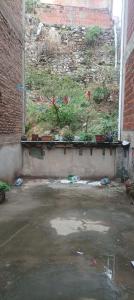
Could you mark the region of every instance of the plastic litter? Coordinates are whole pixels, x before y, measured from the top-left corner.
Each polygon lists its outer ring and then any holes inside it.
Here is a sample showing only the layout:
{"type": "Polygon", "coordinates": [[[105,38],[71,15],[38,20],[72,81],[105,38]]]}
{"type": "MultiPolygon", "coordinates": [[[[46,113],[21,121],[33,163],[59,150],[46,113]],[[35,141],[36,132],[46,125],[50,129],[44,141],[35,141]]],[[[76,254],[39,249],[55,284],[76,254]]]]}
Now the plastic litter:
{"type": "Polygon", "coordinates": [[[80,177],[78,176],[70,175],[69,174],[68,179],[71,183],[75,183],[79,181],[80,181],[80,177]]]}
{"type": "Polygon", "coordinates": [[[131,264],[134,268],[134,261],[131,261],[131,264]]]}
{"type": "Polygon", "coordinates": [[[112,270],[106,267],[105,268],[105,274],[111,281],[113,277],[113,273],[112,270]]]}
{"type": "Polygon", "coordinates": [[[61,182],[59,183],[65,184],[69,184],[71,182],[69,180],[63,179],[59,181],[61,182]]]}
{"type": "Polygon", "coordinates": [[[123,146],[127,146],[131,143],[128,141],[123,141],[122,144],[123,146]]]}
{"type": "Polygon", "coordinates": [[[21,186],[23,183],[23,179],[22,178],[18,178],[15,183],[15,186],[21,186]]]}
{"type": "Polygon", "coordinates": [[[101,180],[101,185],[107,185],[111,183],[110,179],[106,177],[102,179],[101,180]]]}
{"type": "Polygon", "coordinates": [[[101,182],[100,181],[96,181],[94,182],[89,182],[88,185],[91,185],[89,186],[94,187],[101,186],[101,182]]]}
{"type": "Polygon", "coordinates": [[[84,255],[84,252],[78,251],[75,253],[79,255],[84,255]]]}
{"type": "Polygon", "coordinates": [[[40,22],[37,29],[37,36],[39,36],[41,32],[44,25],[42,25],[44,24],[40,22]]]}
{"type": "Polygon", "coordinates": [[[75,183],[79,184],[83,184],[84,185],[88,183],[88,181],[80,180],[75,183]]]}

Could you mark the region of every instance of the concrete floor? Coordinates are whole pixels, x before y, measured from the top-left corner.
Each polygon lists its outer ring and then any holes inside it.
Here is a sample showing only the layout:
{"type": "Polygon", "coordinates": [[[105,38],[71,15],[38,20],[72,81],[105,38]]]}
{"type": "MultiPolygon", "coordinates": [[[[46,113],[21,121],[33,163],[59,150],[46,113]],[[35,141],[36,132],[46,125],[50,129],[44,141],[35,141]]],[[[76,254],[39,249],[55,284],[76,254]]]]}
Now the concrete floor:
{"type": "Polygon", "coordinates": [[[134,259],[134,206],[130,205],[122,186],[115,185],[108,188],[92,188],[85,186],[67,186],[53,183],[49,184],[45,180],[27,181],[21,188],[15,188],[8,194],[8,202],[0,206],[0,300],[74,300],[111,300],[115,299],[128,300],[134,300],[134,269],[129,262],[134,259]]]}

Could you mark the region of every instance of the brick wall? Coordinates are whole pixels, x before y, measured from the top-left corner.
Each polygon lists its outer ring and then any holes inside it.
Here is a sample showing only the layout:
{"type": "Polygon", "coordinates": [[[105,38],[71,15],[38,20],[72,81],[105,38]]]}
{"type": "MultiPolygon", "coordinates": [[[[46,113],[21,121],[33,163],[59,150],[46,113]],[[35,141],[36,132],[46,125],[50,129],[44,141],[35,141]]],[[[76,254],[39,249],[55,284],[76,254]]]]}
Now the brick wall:
{"type": "Polygon", "coordinates": [[[111,10],[112,6],[112,4],[113,0],[40,0],[40,3],[51,4],[53,4],[65,6],[71,6],[82,7],[96,9],[107,9],[111,10]]]}
{"type": "Polygon", "coordinates": [[[128,21],[127,36],[127,40],[129,41],[131,37],[134,32],[134,0],[128,0],[128,21]]]}
{"type": "Polygon", "coordinates": [[[134,42],[131,41],[132,34],[134,33],[134,1],[132,0],[127,0],[128,4],[128,8],[127,25],[127,29],[126,34],[127,32],[127,44],[125,48],[125,52],[124,57],[126,59],[125,64],[125,87],[124,104],[123,123],[123,130],[126,131],[133,131],[134,129],[134,42]],[[129,57],[128,55],[127,53],[129,53],[129,57]]]}
{"type": "Polygon", "coordinates": [[[126,64],[126,68],[125,85],[125,92],[124,109],[124,130],[134,130],[134,50],[133,50],[128,59],[126,64]]]}
{"type": "Polygon", "coordinates": [[[101,9],[103,10],[95,9],[89,9],[82,7],[65,6],[53,5],[48,7],[46,7],[43,9],[41,8],[37,9],[37,13],[41,21],[44,23],[52,25],[53,24],[76,25],[87,26],[96,25],[104,28],[108,28],[112,27],[112,21],[111,16],[108,10],[109,9],[101,9]]]}
{"type": "Polygon", "coordinates": [[[17,84],[22,83],[22,21],[22,0],[0,0],[0,141],[2,140],[8,142],[15,142],[20,141],[21,134],[22,130],[22,115],[23,117],[22,108],[22,91],[17,90],[17,84]]]}

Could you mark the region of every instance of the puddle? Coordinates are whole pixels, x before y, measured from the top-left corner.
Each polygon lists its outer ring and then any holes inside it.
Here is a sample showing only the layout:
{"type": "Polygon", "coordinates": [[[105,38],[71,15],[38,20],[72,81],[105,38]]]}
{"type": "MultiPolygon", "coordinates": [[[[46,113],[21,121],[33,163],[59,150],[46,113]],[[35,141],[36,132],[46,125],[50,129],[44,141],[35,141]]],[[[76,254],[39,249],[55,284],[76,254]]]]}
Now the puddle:
{"type": "Polygon", "coordinates": [[[56,231],[58,235],[64,235],[64,236],[81,231],[93,231],[106,234],[109,230],[109,227],[105,225],[100,221],[83,220],[79,220],[74,218],[69,219],[61,218],[57,218],[50,221],[52,228],[56,229],[56,231]]]}

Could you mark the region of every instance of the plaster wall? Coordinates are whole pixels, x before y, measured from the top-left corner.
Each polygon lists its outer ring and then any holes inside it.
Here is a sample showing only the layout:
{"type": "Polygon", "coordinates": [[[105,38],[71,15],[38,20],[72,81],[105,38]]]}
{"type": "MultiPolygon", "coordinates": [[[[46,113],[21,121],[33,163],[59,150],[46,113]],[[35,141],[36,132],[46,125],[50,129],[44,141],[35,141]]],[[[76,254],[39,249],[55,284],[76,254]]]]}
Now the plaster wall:
{"type": "Polygon", "coordinates": [[[116,176],[116,163],[117,159],[116,154],[116,149],[112,149],[112,153],[110,153],[110,149],[105,149],[105,156],[102,149],[94,148],[91,156],[90,149],[86,148],[82,148],[81,150],[74,148],[71,149],[69,148],[66,149],[66,155],[64,152],[64,148],[54,148],[50,150],[46,149],[44,151],[45,156],[41,159],[36,158],[29,154],[31,149],[23,148],[23,175],[26,176],[38,177],[61,178],[66,178],[70,174],[78,175],[82,178],[94,179],[101,178],[105,176],[112,178],[116,176]]]}
{"type": "Polygon", "coordinates": [[[5,181],[8,182],[12,182],[16,176],[19,176],[21,172],[22,166],[22,152],[21,145],[19,144],[6,144],[4,145],[0,145],[0,179],[5,181]]]}

